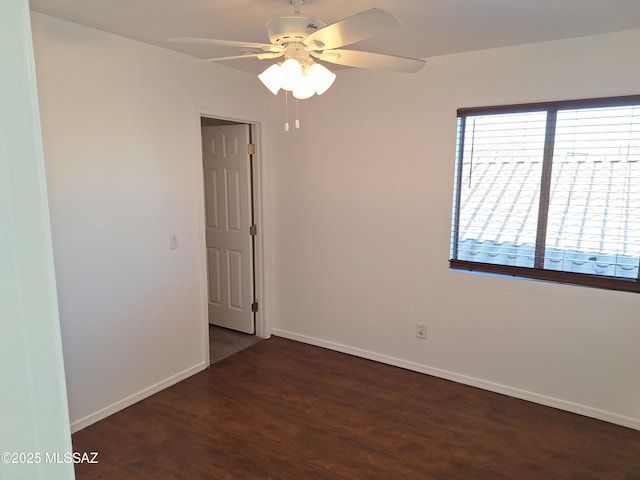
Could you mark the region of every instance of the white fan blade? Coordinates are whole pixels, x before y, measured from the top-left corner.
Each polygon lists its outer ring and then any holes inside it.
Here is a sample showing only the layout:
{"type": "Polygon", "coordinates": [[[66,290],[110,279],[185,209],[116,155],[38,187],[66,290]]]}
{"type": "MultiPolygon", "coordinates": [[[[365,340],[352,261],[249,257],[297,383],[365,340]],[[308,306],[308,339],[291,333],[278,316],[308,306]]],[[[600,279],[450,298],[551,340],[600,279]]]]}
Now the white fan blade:
{"type": "Polygon", "coordinates": [[[314,52],[310,52],[311,55],[321,60],[340,65],[368,69],[392,71],[406,73],[414,73],[420,70],[426,64],[425,60],[358,51],[348,50],[328,50],[321,53],[314,52]]]}
{"type": "Polygon", "coordinates": [[[283,52],[267,52],[263,53],[251,53],[232,56],[201,59],[191,61],[181,62],[184,63],[195,63],[214,62],[247,58],[269,59],[277,58],[285,54],[283,52]]]}
{"type": "Polygon", "coordinates": [[[378,8],[374,8],[341,20],[318,30],[305,38],[303,43],[309,48],[314,50],[333,49],[348,45],[373,36],[384,30],[399,26],[400,22],[392,15],[378,8]]]}
{"type": "Polygon", "coordinates": [[[279,52],[284,50],[283,46],[277,45],[260,43],[244,42],[225,40],[185,37],[168,38],[167,41],[177,43],[203,44],[208,45],[224,46],[241,48],[260,49],[267,52],[279,52]]]}

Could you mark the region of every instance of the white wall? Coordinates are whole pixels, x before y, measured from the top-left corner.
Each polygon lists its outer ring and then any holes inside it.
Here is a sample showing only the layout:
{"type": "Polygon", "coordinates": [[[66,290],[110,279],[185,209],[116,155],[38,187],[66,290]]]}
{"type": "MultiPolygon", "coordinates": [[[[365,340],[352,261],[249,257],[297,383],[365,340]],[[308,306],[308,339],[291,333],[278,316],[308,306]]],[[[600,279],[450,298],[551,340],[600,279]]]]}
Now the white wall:
{"type": "Polygon", "coordinates": [[[199,112],[235,119],[258,121],[266,116],[266,96],[255,76],[213,64],[182,65],[183,55],[35,13],[33,17],[36,66],[40,97],[47,178],[50,192],[53,239],[72,430],[76,430],[208,366],[202,251],[202,175],[199,160],[199,112]],[[179,235],[180,249],[169,250],[169,234],[175,232],[179,235]]]}
{"type": "Polygon", "coordinates": [[[333,87],[325,95],[300,103],[301,130],[283,134],[283,97],[271,99],[274,211],[274,333],[437,375],[627,425],[640,429],[640,347],[639,295],[586,288],[448,271],[448,264],[456,130],[456,108],[640,93],[640,63],[636,61],[640,30],[607,35],[468,53],[428,59],[425,69],[414,76],[342,69],[333,87]],[[415,338],[416,321],[428,324],[428,340],[415,338]]]}
{"type": "Polygon", "coordinates": [[[32,479],[66,480],[74,478],[73,465],[46,462],[46,455],[54,453],[62,455],[71,451],[71,445],[58,312],[44,168],[28,4],[27,0],[0,3],[0,60],[4,68],[0,79],[0,203],[0,363],[2,370],[0,381],[0,450],[3,456],[0,462],[0,478],[5,480],[32,479]],[[33,454],[17,463],[6,462],[5,453],[33,454]]]}

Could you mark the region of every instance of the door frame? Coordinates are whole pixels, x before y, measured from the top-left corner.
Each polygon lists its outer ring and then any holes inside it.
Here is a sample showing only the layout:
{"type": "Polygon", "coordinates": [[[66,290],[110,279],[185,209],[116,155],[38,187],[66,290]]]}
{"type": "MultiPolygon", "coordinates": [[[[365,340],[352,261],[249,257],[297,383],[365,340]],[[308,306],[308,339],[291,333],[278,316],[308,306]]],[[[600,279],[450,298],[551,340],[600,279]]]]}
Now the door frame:
{"type": "Polygon", "coordinates": [[[194,118],[193,126],[194,136],[194,162],[196,166],[196,191],[199,220],[197,232],[200,294],[200,312],[202,321],[204,357],[209,365],[209,332],[207,296],[207,286],[206,227],[204,181],[204,172],[202,166],[202,146],[201,117],[230,121],[249,125],[252,141],[256,146],[256,153],[251,156],[252,165],[253,213],[257,231],[254,241],[254,296],[259,302],[258,312],[255,313],[255,335],[261,338],[270,338],[272,331],[269,299],[266,279],[270,270],[268,261],[271,256],[267,254],[269,245],[270,231],[268,216],[269,208],[267,204],[269,196],[268,167],[268,158],[266,154],[266,135],[263,126],[265,122],[260,119],[243,117],[221,112],[211,107],[198,106],[194,118]]]}

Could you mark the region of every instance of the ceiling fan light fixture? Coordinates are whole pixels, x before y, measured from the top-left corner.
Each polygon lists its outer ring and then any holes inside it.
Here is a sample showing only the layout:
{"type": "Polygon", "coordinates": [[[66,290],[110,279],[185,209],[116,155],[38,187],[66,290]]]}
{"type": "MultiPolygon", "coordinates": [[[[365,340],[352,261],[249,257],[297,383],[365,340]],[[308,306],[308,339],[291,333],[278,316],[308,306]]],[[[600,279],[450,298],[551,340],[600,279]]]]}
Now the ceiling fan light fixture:
{"type": "Polygon", "coordinates": [[[329,89],[335,80],[336,74],[332,72],[321,64],[313,63],[309,69],[307,70],[306,77],[311,79],[311,83],[314,85],[314,89],[317,94],[321,95],[329,89]]]}
{"type": "Polygon", "coordinates": [[[301,100],[308,99],[316,93],[316,87],[313,81],[313,78],[308,76],[309,75],[304,75],[300,80],[295,88],[292,93],[296,99],[301,100]]]}
{"type": "Polygon", "coordinates": [[[309,98],[315,94],[321,95],[329,89],[335,80],[336,75],[328,69],[322,65],[314,62],[306,63],[304,69],[298,60],[291,58],[280,64],[273,64],[261,73],[258,77],[265,86],[268,89],[276,96],[281,88],[288,91],[292,91],[294,97],[300,100],[309,98]]]}
{"type": "Polygon", "coordinates": [[[275,95],[277,95],[281,87],[282,80],[281,79],[282,75],[278,64],[273,64],[261,73],[258,77],[265,86],[267,88],[275,95]]]}
{"type": "Polygon", "coordinates": [[[281,80],[280,87],[285,90],[291,91],[295,89],[302,79],[302,67],[296,59],[290,58],[284,61],[280,67],[280,76],[281,80]]]}

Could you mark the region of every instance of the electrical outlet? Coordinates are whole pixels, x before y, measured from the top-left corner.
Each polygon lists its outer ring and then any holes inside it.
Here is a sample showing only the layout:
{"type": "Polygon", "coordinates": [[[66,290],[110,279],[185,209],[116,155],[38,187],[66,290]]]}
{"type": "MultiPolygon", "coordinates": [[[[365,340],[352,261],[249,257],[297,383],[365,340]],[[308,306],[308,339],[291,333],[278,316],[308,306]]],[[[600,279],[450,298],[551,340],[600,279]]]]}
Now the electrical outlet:
{"type": "Polygon", "coordinates": [[[416,337],[422,339],[426,339],[426,324],[421,323],[417,323],[416,326],[416,337]]]}

